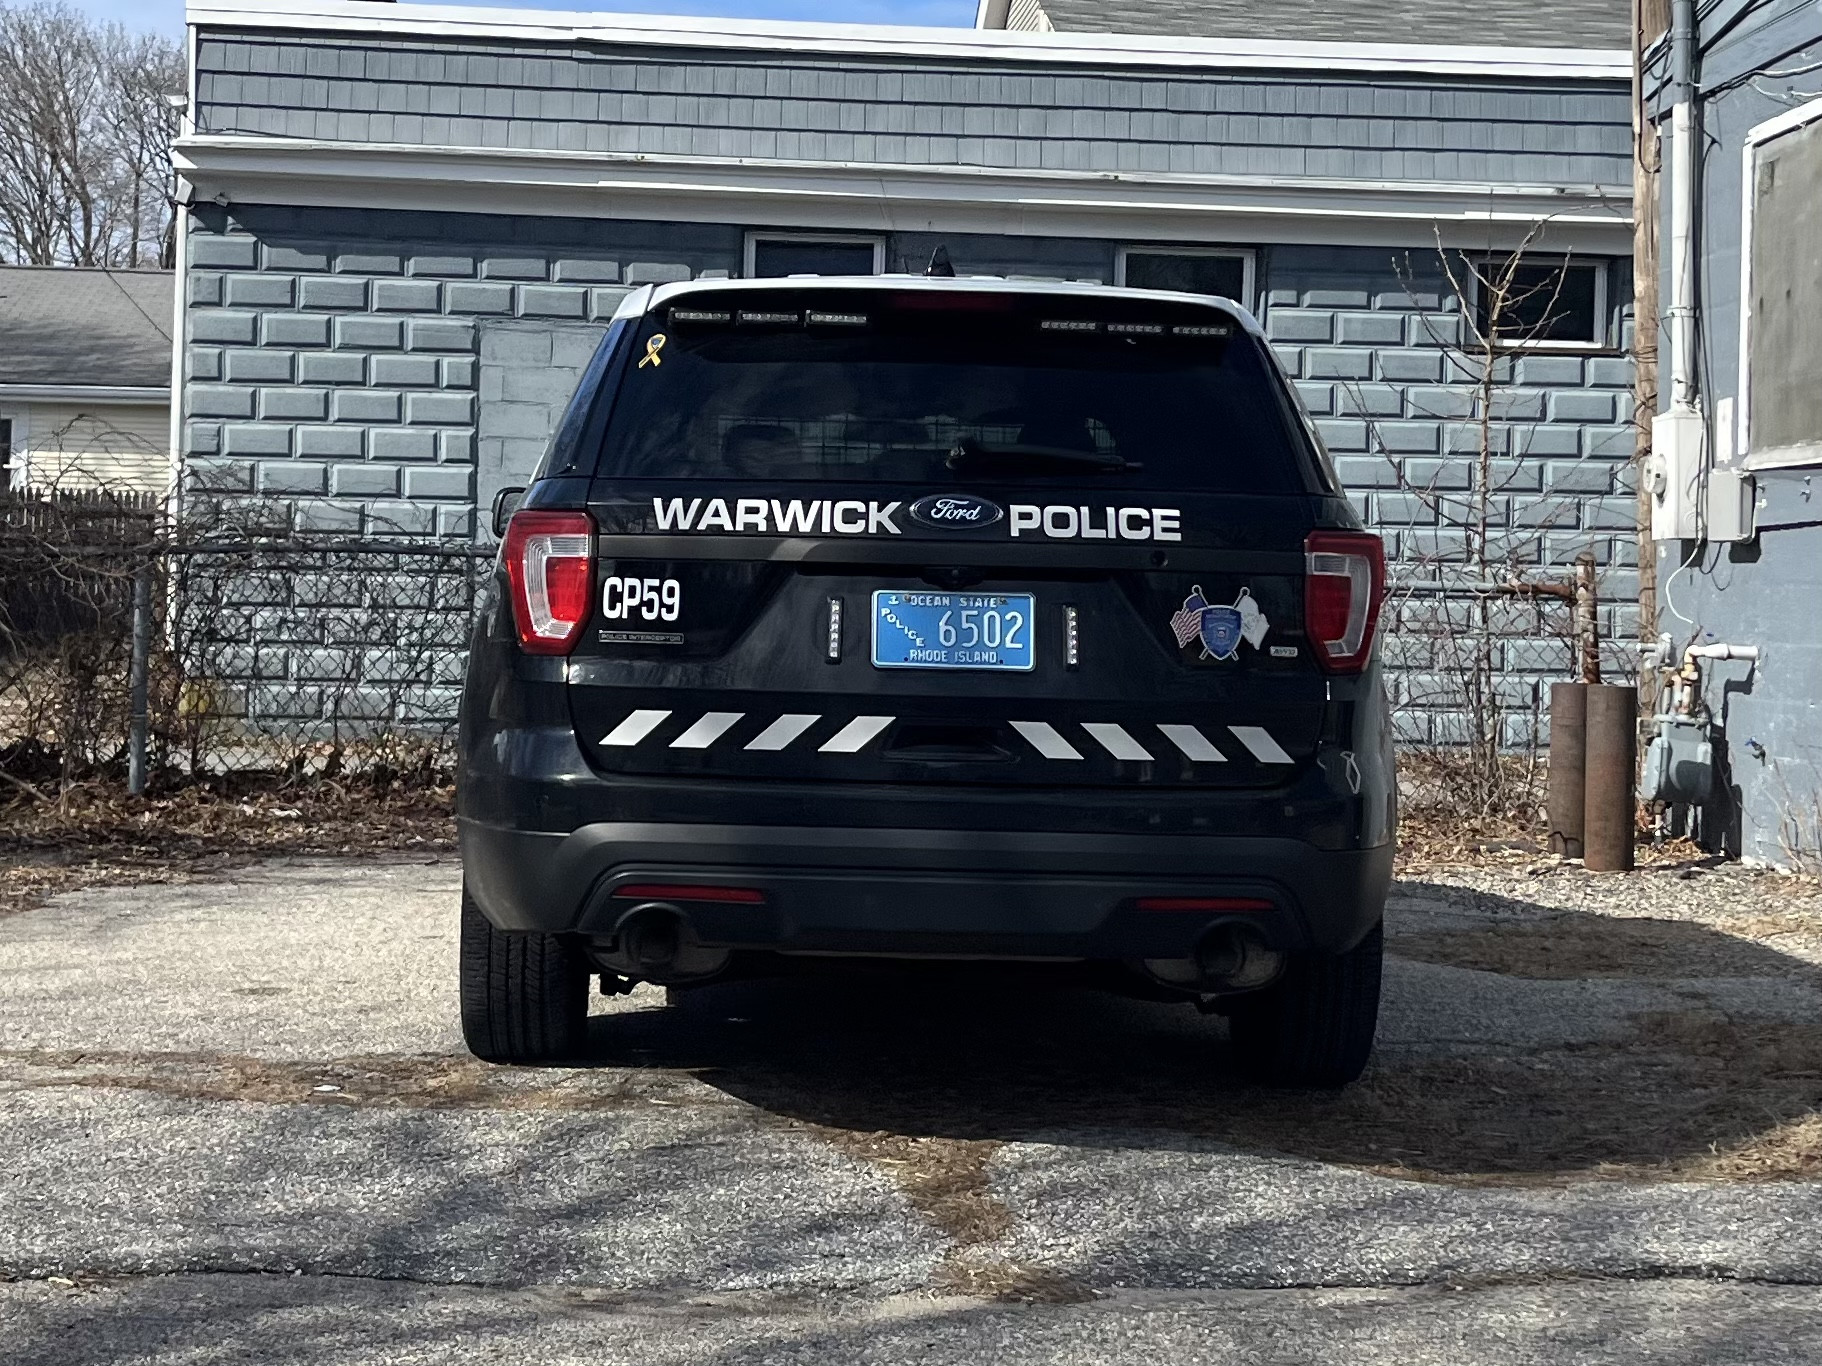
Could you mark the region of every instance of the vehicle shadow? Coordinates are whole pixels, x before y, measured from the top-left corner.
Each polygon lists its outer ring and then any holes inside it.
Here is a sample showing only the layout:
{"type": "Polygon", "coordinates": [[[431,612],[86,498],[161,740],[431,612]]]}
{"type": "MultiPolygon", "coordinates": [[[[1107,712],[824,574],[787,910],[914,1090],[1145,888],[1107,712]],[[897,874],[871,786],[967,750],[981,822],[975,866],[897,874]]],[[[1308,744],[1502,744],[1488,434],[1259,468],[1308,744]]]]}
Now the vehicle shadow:
{"type": "MultiPolygon", "coordinates": [[[[599,1065],[678,1068],[775,1116],[860,1133],[1151,1146],[1226,1144],[1447,1181],[1553,1181],[1586,1176],[1664,1175],[1688,1179],[1795,1176],[1821,1170],[1822,970],[1766,945],[1689,922],[1612,918],[1473,893],[1470,913],[1402,934],[1393,914],[1379,1054],[1365,1078],[1340,1093],[1279,1092],[1248,1085],[1231,1064],[1222,1022],[1180,1005],[1156,1005],[969,966],[877,969],[863,974],[730,983],[683,992],[669,1009],[596,1017],[591,1038],[599,1065]]],[[[1396,895],[1461,907],[1463,892],[1404,882],[1396,895]]]]}

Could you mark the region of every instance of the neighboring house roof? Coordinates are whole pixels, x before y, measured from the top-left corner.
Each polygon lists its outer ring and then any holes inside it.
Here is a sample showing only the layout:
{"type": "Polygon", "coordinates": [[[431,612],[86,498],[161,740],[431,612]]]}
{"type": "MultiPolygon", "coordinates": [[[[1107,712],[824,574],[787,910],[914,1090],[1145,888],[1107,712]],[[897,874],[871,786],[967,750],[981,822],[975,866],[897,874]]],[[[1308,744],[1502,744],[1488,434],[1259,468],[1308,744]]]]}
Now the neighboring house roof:
{"type": "Polygon", "coordinates": [[[0,394],[9,388],[33,386],[64,388],[169,388],[172,359],[173,273],[169,271],[0,265],[0,394]]]}
{"type": "Polygon", "coordinates": [[[1028,28],[1039,25],[1039,10],[1059,32],[1133,34],[1211,38],[1519,47],[1620,49],[1631,47],[1629,0],[1390,0],[1362,0],[1331,6],[1294,4],[1281,0],[1037,0],[1010,5],[1010,19],[991,26],[1028,28]]]}

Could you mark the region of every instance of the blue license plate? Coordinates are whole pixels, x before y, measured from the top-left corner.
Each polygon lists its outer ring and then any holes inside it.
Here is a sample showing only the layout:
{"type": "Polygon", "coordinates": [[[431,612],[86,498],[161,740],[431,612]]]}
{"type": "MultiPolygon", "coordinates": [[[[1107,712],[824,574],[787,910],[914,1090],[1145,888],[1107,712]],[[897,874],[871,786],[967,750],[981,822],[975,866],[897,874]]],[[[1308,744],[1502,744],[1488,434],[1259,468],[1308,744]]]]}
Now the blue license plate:
{"type": "Polygon", "coordinates": [[[877,591],[873,595],[873,664],[880,668],[913,668],[1029,671],[1033,669],[1034,596],[1027,594],[1001,594],[877,591]]]}

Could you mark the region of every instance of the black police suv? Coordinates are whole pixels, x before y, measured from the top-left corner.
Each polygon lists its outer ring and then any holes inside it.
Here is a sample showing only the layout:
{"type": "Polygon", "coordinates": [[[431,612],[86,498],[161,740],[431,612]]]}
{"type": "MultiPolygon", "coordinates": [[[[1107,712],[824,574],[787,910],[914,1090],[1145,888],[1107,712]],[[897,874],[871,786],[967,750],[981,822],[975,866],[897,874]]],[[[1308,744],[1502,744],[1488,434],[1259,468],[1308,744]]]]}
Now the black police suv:
{"type": "Polygon", "coordinates": [[[531,485],[503,527],[498,570],[471,643],[461,728],[462,1022],[472,1051],[496,1062],[555,1061],[583,1047],[590,975],[608,992],[874,958],[1057,963],[1100,983],[1227,1014],[1237,1055],[1264,1081],[1339,1086],[1360,1074],[1375,1031],[1396,806],[1389,717],[1374,650],[1384,557],[1343,496],[1313,428],[1250,315],[1220,298],[1088,286],[886,276],[682,283],[631,294],[598,349],[531,485]]]}

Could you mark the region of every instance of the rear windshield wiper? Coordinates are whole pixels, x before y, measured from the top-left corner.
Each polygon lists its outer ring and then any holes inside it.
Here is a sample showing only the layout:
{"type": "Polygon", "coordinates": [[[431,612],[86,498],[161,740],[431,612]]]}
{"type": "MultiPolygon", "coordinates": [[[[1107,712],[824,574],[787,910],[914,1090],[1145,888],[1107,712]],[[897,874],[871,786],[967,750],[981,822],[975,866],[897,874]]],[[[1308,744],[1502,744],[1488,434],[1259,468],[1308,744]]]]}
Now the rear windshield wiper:
{"type": "Polygon", "coordinates": [[[1086,469],[1101,473],[1123,473],[1140,471],[1144,466],[1111,453],[1031,444],[990,445],[965,436],[957,440],[946,457],[947,468],[959,471],[967,467],[1001,465],[1050,464],[1086,469]]]}

